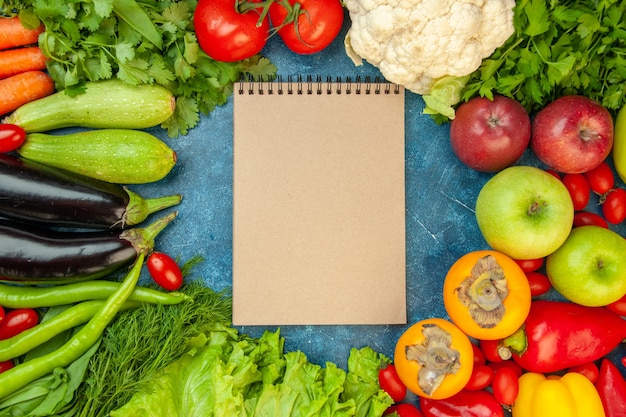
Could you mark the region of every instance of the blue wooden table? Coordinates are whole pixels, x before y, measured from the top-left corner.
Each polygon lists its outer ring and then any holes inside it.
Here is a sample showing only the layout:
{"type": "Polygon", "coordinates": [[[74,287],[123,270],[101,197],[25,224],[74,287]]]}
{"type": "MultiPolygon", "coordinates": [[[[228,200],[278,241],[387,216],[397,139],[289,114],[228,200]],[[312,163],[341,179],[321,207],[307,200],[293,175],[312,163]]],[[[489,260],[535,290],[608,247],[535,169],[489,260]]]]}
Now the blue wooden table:
{"type": "MultiPolygon", "coordinates": [[[[492,175],[471,170],[457,160],[449,145],[449,126],[435,124],[430,117],[422,114],[424,103],[420,96],[407,91],[405,102],[406,160],[406,175],[407,299],[409,324],[390,326],[281,326],[281,333],[285,338],[285,350],[302,350],[311,361],[322,365],[330,360],[345,369],[350,349],[367,345],[391,357],[397,338],[412,322],[431,317],[446,317],[441,294],[445,274],[454,261],[469,251],[488,248],[477,227],[473,208],[480,188],[492,175]]],[[[157,238],[157,248],[184,261],[196,255],[204,257],[205,261],[194,269],[194,277],[205,280],[208,285],[217,290],[231,289],[232,235],[232,96],[228,103],[201,119],[200,123],[185,136],[169,139],[163,130],[156,128],[150,131],[165,140],[178,153],[178,163],[167,178],[157,183],[130,187],[146,196],[155,196],[167,193],[182,193],[184,197],[177,220],[157,238]]],[[[343,41],[349,22],[346,18],[343,30],[332,45],[320,53],[309,56],[300,56],[289,51],[277,37],[271,39],[262,53],[278,67],[278,73],[286,79],[290,75],[317,75],[337,77],[376,76],[381,74],[369,63],[357,68],[344,52],[343,41]]],[[[260,109],[256,117],[261,128],[265,119],[276,117],[269,109],[260,109]]],[[[528,150],[517,164],[526,165],[540,165],[528,150]]],[[[240,331],[258,337],[266,328],[244,327],[240,331]]],[[[626,236],[624,226],[612,228],[626,236]]],[[[597,212],[594,199],[588,208],[597,212]]]]}

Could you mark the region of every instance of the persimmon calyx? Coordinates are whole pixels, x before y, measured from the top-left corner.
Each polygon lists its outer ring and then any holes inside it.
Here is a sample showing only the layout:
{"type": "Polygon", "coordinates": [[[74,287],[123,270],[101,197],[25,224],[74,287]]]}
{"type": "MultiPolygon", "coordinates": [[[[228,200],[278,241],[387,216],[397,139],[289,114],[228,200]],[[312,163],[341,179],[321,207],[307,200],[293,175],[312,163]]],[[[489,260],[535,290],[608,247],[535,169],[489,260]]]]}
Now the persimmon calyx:
{"type": "Polygon", "coordinates": [[[498,263],[494,256],[488,255],[479,259],[473,267],[470,276],[464,279],[456,290],[457,295],[462,304],[467,307],[474,322],[482,328],[492,328],[498,325],[503,318],[506,312],[503,302],[508,294],[508,288],[506,276],[503,269],[498,263]]]}
{"type": "Polygon", "coordinates": [[[460,369],[460,353],[451,347],[452,337],[449,333],[436,324],[424,324],[422,332],[425,338],[421,344],[408,345],[405,349],[407,360],[412,360],[417,361],[420,366],[417,377],[420,388],[428,395],[432,395],[441,384],[447,375],[454,374],[460,369]]]}

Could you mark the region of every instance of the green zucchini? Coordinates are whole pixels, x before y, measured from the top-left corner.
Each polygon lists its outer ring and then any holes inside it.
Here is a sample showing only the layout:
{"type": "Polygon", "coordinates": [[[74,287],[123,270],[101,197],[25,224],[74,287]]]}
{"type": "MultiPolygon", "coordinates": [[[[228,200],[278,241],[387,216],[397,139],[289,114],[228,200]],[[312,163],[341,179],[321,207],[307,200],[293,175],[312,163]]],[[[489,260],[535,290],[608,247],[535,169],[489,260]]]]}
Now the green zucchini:
{"type": "Polygon", "coordinates": [[[142,85],[134,86],[118,79],[87,82],[85,92],[74,96],[69,96],[63,91],[58,91],[53,94],[26,104],[17,109],[4,119],[4,123],[9,123],[19,125],[28,133],[43,132],[59,128],[72,127],[142,129],[159,125],[173,115],[175,108],[175,98],[169,90],[159,85],[142,85]]]}
{"type": "Polygon", "coordinates": [[[127,129],[95,129],[66,134],[57,134],[31,133],[26,135],[26,140],[17,151],[23,158],[113,183],[124,184],[136,184],[154,182],[163,178],[171,171],[176,161],[176,153],[161,140],[147,131],[127,129]]]}

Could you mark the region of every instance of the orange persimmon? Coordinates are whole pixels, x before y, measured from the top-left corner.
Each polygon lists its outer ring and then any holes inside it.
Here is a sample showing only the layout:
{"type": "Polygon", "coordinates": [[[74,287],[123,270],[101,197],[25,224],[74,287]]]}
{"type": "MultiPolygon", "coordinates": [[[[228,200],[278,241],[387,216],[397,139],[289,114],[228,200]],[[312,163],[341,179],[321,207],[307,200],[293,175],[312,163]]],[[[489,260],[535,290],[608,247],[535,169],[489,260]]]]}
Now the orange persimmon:
{"type": "Polygon", "coordinates": [[[400,337],[397,342],[394,355],[394,364],[398,375],[407,388],[418,396],[435,399],[443,399],[448,398],[459,392],[469,381],[473,370],[474,362],[474,352],[470,339],[456,325],[449,321],[441,318],[431,318],[422,320],[410,326],[400,337]]]}
{"type": "Polygon", "coordinates": [[[528,315],[532,298],[529,283],[523,270],[512,258],[500,252],[492,250],[481,250],[466,253],[452,265],[445,278],[443,289],[444,306],[451,320],[469,336],[481,340],[495,340],[507,337],[519,329],[528,315]]]}

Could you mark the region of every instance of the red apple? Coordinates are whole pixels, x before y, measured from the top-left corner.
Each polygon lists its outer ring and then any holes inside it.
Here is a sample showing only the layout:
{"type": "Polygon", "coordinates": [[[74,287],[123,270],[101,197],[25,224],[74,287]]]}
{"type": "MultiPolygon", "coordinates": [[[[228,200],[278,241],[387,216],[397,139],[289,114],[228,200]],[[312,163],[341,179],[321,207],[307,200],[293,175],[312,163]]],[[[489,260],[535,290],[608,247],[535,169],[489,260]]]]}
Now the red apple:
{"type": "Polygon", "coordinates": [[[450,140],[453,151],[464,164],[478,171],[493,172],[501,170],[515,163],[522,155],[527,148],[530,140],[531,130],[530,116],[519,102],[504,96],[494,96],[493,100],[481,97],[476,97],[463,104],[456,110],[456,114],[450,125],[450,140]]]}
{"type": "Polygon", "coordinates": [[[613,145],[614,127],[612,116],[607,109],[597,102],[586,97],[575,95],[569,95],[556,99],[539,111],[533,119],[532,126],[531,149],[540,160],[551,168],[562,173],[584,173],[599,165],[609,154],[613,145]]]}

